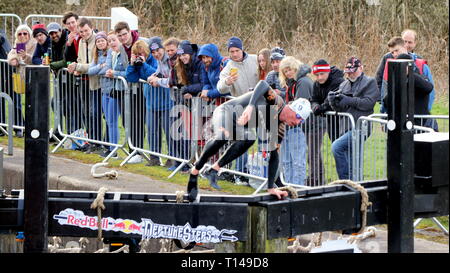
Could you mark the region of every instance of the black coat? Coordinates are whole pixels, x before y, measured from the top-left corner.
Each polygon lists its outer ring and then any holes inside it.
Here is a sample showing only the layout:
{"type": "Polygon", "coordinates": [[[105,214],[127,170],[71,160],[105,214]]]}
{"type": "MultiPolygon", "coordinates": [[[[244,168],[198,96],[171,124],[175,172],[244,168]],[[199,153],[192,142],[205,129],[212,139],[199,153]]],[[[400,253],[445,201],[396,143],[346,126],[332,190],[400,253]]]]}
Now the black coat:
{"type": "Polygon", "coordinates": [[[339,85],[344,81],[344,75],[343,71],[332,65],[331,71],[327,80],[324,84],[320,84],[316,81],[314,83],[311,101],[311,108],[314,109],[318,106],[320,108],[314,114],[322,114],[328,111],[333,111],[328,101],[327,96],[330,91],[336,91],[339,89],[339,85]]]}

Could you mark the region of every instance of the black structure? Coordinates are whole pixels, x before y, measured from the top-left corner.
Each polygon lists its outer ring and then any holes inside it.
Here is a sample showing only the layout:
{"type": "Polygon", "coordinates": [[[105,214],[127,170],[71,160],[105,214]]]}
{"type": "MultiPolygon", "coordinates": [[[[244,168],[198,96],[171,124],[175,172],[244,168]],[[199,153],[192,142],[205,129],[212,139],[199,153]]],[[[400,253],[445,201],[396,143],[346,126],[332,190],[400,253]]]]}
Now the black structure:
{"type": "Polygon", "coordinates": [[[49,81],[50,71],[48,66],[26,66],[26,86],[25,137],[25,163],[24,186],[25,191],[24,210],[24,231],[25,237],[24,248],[24,252],[46,252],[48,243],[47,239],[48,223],[48,200],[47,196],[48,186],[48,150],[49,128],[49,81]]]}
{"type": "MultiPolygon", "coordinates": [[[[360,229],[362,218],[360,213],[361,199],[360,192],[346,185],[334,185],[297,191],[299,198],[282,200],[268,194],[253,196],[203,195],[199,203],[189,203],[185,194],[183,203],[177,203],[175,194],[130,193],[106,192],[101,223],[103,230],[104,242],[122,242],[135,245],[142,238],[157,236],[163,233],[170,236],[181,233],[193,236],[195,242],[205,237],[214,235],[222,241],[245,242],[243,252],[266,252],[265,242],[313,232],[360,229]],[[208,233],[212,226],[215,234],[208,233]]],[[[394,62],[390,65],[389,94],[393,111],[388,114],[390,119],[396,121],[396,129],[388,134],[388,180],[366,181],[360,184],[367,190],[371,204],[367,213],[367,225],[389,224],[388,252],[413,252],[413,218],[448,215],[448,135],[425,134],[413,136],[413,124],[411,108],[414,104],[408,91],[407,62],[394,62]]],[[[0,196],[0,230],[25,231],[25,252],[46,252],[47,236],[97,237],[96,211],[89,208],[96,196],[97,192],[75,191],[47,191],[48,115],[48,81],[39,82],[39,79],[48,79],[48,69],[32,66],[27,72],[26,173],[25,190],[13,190],[10,196],[0,196]]]]}
{"type": "Polygon", "coordinates": [[[414,114],[414,77],[408,77],[413,74],[412,67],[412,61],[402,60],[396,60],[388,63],[388,74],[389,72],[388,85],[388,119],[395,121],[396,127],[394,130],[388,131],[387,154],[388,202],[388,252],[403,253],[410,253],[414,252],[414,229],[413,224],[414,218],[414,150],[413,139],[414,133],[413,126],[414,122],[413,118],[414,114]]]}

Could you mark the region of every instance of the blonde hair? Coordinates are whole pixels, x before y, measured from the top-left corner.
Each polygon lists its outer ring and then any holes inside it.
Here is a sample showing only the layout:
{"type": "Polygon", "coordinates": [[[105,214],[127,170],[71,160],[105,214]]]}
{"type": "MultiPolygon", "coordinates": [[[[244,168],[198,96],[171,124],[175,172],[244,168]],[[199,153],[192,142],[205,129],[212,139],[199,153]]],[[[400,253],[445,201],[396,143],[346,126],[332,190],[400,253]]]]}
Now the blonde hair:
{"type": "Polygon", "coordinates": [[[144,52],[146,56],[144,57],[148,58],[150,54],[150,50],[148,45],[145,41],[141,40],[137,40],[139,41],[136,41],[134,45],[133,45],[131,50],[132,54],[137,55],[138,55],[140,50],[142,49],[144,52]]]}
{"type": "Polygon", "coordinates": [[[280,84],[283,88],[286,84],[286,76],[285,76],[283,71],[285,68],[289,68],[293,70],[298,71],[299,67],[304,64],[293,56],[288,56],[284,58],[283,59],[280,63],[279,72],[280,70],[279,76],[280,84]]]}
{"type": "Polygon", "coordinates": [[[263,55],[264,58],[266,62],[265,68],[264,66],[261,70],[261,68],[258,62],[258,76],[261,80],[261,76],[263,75],[267,76],[271,69],[271,62],[270,57],[271,53],[270,49],[266,48],[262,48],[258,53],[257,58],[259,58],[259,55],[263,55]]]}

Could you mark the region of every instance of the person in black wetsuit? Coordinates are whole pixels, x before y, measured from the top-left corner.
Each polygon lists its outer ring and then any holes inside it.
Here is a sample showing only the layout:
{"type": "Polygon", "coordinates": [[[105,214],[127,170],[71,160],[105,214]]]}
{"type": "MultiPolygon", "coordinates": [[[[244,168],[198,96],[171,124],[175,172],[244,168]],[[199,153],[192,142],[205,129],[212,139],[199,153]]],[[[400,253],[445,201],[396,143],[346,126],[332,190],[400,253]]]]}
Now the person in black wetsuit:
{"type": "Polygon", "coordinates": [[[267,144],[263,145],[263,149],[269,153],[268,178],[268,192],[277,196],[278,199],[287,196],[287,192],[274,188],[274,183],[282,185],[278,177],[279,155],[279,148],[284,136],[285,125],[295,126],[305,121],[311,112],[310,102],[302,97],[286,105],[282,97],[276,94],[266,81],[260,80],[256,86],[253,92],[249,92],[227,102],[215,109],[212,120],[214,136],[206,145],[200,157],[191,171],[188,184],[189,201],[194,201],[198,194],[197,181],[199,173],[210,157],[216,154],[228,141],[233,142],[218,160],[204,175],[213,187],[217,185],[217,174],[221,167],[226,165],[245,153],[253,144],[257,137],[255,131],[260,139],[267,139],[267,144]]]}

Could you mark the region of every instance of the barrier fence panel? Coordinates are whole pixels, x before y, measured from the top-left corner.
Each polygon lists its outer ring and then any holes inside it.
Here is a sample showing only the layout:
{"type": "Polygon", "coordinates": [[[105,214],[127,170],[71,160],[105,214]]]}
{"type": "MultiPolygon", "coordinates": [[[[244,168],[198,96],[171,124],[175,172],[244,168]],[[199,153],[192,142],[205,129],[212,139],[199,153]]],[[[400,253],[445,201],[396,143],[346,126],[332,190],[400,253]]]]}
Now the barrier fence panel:
{"type": "Polygon", "coordinates": [[[17,26],[18,26],[23,23],[22,22],[21,18],[17,15],[16,14],[12,14],[0,13],[0,32],[4,32],[3,33],[8,40],[9,43],[12,48],[15,40],[15,33],[17,26]]]}
{"type": "MultiPolygon", "coordinates": [[[[52,22],[56,22],[63,26],[62,19],[63,19],[63,15],[54,15],[34,14],[30,14],[25,18],[24,23],[31,27],[31,26],[37,22],[47,25],[52,22]]],[[[80,16],[91,20],[94,29],[107,32],[112,29],[111,28],[111,18],[109,17],[86,16],[80,16]]]]}
{"type": "MultiPolygon", "coordinates": [[[[17,136],[22,136],[24,128],[24,111],[23,107],[24,103],[24,94],[20,94],[20,92],[25,91],[25,81],[20,74],[18,69],[9,65],[7,60],[0,59],[0,92],[8,95],[12,99],[13,115],[13,128],[17,136]]],[[[5,102],[6,101],[2,100],[0,106],[0,124],[5,127],[8,126],[7,121],[8,117],[8,113],[6,110],[5,102]]]]}
{"type": "MultiPolygon", "coordinates": [[[[370,180],[385,179],[387,174],[386,172],[387,168],[386,161],[387,156],[386,151],[387,132],[389,126],[387,122],[387,114],[373,114],[367,117],[361,117],[356,124],[356,132],[360,138],[370,132],[370,136],[365,142],[359,142],[359,147],[357,150],[360,154],[358,155],[359,161],[355,163],[357,164],[355,178],[356,181],[370,180]]],[[[444,115],[415,115],[415,126],[414,124],[415,134],[434,131],[433,129],[427,126],[437,128],[439,132],[448,132],[449,124],[449,117],[444,115]],[[435,124],[439,125],[436,127],[435,124]]]]}
{"type": "Polygon", "coordinates": [[[114,78],[110,78],[95,76],[89,76],[85,74],[76,76],[76,75],[69,73],[67,69],[61,69],[54,83],[56,92],[52,104],[54,108],[57,124],[58,133],[64,138],[54,149],[52,152],[56,152],[63,144],[65,148],[79,150],[88,153],[94,153],[99,154],[105,157],[104,163],[112,157],[117,157],[117,152],[120,148],[127,154],[124,148],[126,141],[126,126],[124,120],[126,90],[128,90],[128,85],[124,78],[120,77],[114,78]]]}

